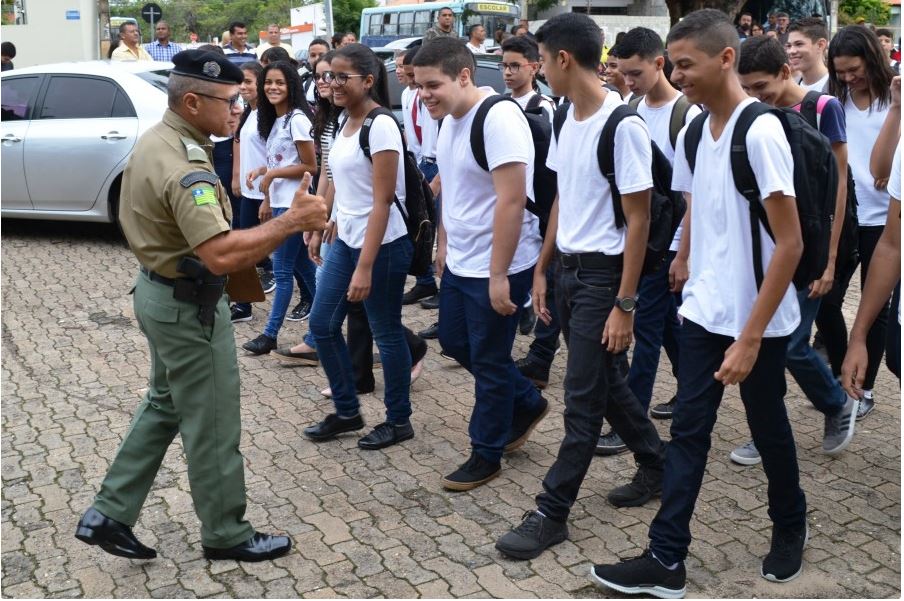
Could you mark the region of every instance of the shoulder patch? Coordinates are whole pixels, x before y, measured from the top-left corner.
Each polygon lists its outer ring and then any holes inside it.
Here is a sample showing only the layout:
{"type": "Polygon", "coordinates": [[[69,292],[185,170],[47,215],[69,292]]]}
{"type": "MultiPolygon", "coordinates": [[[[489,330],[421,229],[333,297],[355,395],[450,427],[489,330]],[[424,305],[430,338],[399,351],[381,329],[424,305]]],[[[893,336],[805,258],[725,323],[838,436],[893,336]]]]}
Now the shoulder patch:
{"type": "Polygon", "coordinates": [[[217,205],[217,196],[214,188],[207,186],[202,186],[192,191],[192,196],[195,202],[196,206],[211,205],[217,205]]]}
{"type": "Polygon", "coordinates": [[[188,174],[180,179],[180,183],[183,187],[188,188],[200,182],[205,182],[215,186],[219,179],[215,173],[204,171],[196,171],[188,174]]]}
{"type": "Polygon", "coordinates": [[[208,155],[204,148],[193,139],[184,136],[180,138],[186,150],[188,160],[192,162],[209,162],[208,155]]]}

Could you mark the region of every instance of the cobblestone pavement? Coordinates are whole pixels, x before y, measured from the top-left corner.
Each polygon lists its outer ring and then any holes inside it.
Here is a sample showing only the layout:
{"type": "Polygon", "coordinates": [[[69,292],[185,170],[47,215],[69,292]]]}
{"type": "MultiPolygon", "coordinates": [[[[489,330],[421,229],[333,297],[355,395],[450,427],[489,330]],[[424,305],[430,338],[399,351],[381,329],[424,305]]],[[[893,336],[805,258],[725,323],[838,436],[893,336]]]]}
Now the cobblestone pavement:
{"type": "MultiPolygon", "coordinates": [[[[425,374],[413,387],[415,439],[384,451],[361,452],[353,436],[317,445],[303,438],[300,431],[332,408],[317,392],[327,384],[319,369],[282,367],[272,358],[240,356],[249,521],[260,530],[290,533],[297,545],[289,556],[260,564],[204,561],[178,438],[168,454],[136,528],[137,535],[161,554],[155,561],[120,560],[74,540],[75,523],[93,497],[146,386],[147,346],[135,323],[128,293],[136,272],[134,258],[110,226],[3,221],[2,268],[2,595],[10,597],[603,597],[587,578],[590,565],[640,553],[659,502],[641,508],[615,509],[604,501],[608,489],[629,479],[634,469],[629,457],[595,458],[570,521],[570,539],[531,561],[510,561],[496,553],[493,542],[528,510],[562,438],[564,351],[556,359],[546,395],[554,409],[523,448],[506,459],[501,477],[467,494],[444,492],[438,480],[464,459],[468,446],[466,426],[473,399],[473,381],[466,372],[440,357],[437,343],[432,341],[425,374]]],[[[766,483],[761,467],[740,467],[728,461],[728,452],[749,437],[736,387],[727,392],[714,434],[710,460],[692,527],[694,538],[687,564],[690,597],[900,597],[900,387],[883,365],[876,389],[877,409],[859,428],[850,449],[835,460],[821,453],[823,420],[790,380],[787,402],[798,447],[803,489],[807,492],[811,535],[802,577],[784,586],[761,579],[758,566],[769,547],[770,528],[766,508],[766,483]]],[[[362,397],[366,422],[376,424],[382,416],[382,375],[377,371],[377,394],[362,397]]],[[[259,333],[267,311],[258,306],[252,322],[237,325],[238,344],[259,333]]],[[[675,386],[664,359],[653,402],[668,400],[675,386]]],[[[413,329],[428,326],[435,314],[407,306],[403,318],[413,329]]],[[[307,325],[287,322],[280,341],[296,341],[307,325]]],[[[530,339],[519,335],[514,356],[523,356],[530,339]]],[[[661,435],[668,437],[668,422],[656,422],[661,435]]]]}

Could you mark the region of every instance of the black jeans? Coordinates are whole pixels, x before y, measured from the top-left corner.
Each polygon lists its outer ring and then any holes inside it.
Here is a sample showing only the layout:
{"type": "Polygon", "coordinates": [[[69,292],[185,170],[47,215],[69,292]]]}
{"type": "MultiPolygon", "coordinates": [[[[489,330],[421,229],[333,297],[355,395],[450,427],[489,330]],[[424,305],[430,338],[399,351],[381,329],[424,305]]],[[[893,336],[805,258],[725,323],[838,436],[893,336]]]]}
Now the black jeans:
{"type": "Polygon", "coordinates": [[[638,464],[662,469],[664,455],[664,444],[638,401],[626,384],[623,355],[612,355],[600,343],[605,323],[613,307],[621,276],[620,270],[613,268],[590,269],[561,267],[555,294],[560,320],[569,352],[564,386],[565,413],[565,435],[555,462],[544,479],[542,492],[536,498],[538,509],[551,519],[562,522],[566,520],[588,470],[605,417],[633,453],[638,464]]]}
{"type": "Polygon", "coordinates": [[[534,331],[534,339],[530,345],[527,357],[532,363],[548,370],[552,364],[555,354],[559,347],[559,338],[561,331],[555,300],[555,291],[557,286],[558,270],[557,262],[553,261],[546,271],[547,284],[546,303],[552,321],[547,325],[541,320],[537,321],[534,331]]]}
{"type": "MultiPolygon", "coordinates": [[[[650,527],[651,549],[665,565],[686,559],[691,538],[690,522],[701,485],[711,444],[711,436],[725,387],[712,376],[721,367],[725,352],[734,341],[731,337],[711,333],[686,318],[682,325],[678,393],[671,424],[671,439],[667,447],[661,506],[650,527]]],[[[740,385],[740,391],[753,441],[761,455],[768,482],[769,516],[775,525],[786,528],[800,527],[805,523],[806,499],[800,487],[795,445],[784,402],[786,390],[785,360],[788,337],[763,339],[757,360],[750,374],[740,385]]]]}
{"type": "MultiPolygon", "coordinates": [[[[363,302],[348,303],[347,320],[347,342],[354,372],[356,390],[363,391],[374,391],[375,383],[373,372],[373,336],[363,302]]],[[[403,325],[403,331],[411,356],[412,366],[424,358],[428,349],[427,343],[403,325]]]]}

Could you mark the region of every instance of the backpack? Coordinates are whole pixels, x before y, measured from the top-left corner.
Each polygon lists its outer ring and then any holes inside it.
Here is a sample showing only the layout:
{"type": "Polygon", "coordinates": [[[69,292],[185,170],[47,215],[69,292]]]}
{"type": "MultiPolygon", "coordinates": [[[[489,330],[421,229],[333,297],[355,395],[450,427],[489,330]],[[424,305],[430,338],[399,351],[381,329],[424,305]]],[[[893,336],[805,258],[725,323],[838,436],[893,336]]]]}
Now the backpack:
{"type": "MultiPolygon", "coordinates": [[[[646,252],[641,274],[648,275],[656,272],[666,264],[669,249],[686,210],[686,202],[682,194],[671,190],[672,168],[671,163],[651,139],[653,187],[651,191],[650,216],[650,224],[646,252]]],[[[616,128],[622,120],[631,116],[639,116],[633,108],[626,104],[621,104],[611,113],[602,130],[597,149],[597,161],[601,172],[608,182],[611,190],[616,227],[620,229],[626,225],[621,200],[621,195],[617,187],[615,177],[614,152],[616,128]]],[[[555,136],[557,140],[567,117],[567,108],[560,108],[555,115],[553,127],[555,136]]]]}
{"type": "MultiPolygon", "coordinates": [[[[433,259],[433,250],[435,235],[435,201],[431,190],[417,165],[414,155],[407,148],[401,127],[398,128],[402,137],[406,198],[404,208],[396,196],[393,201],[403,216],[408,234],[413,246],[412,260],[408,273],[418,277],[427,274],[433,259]]],[[[389,115],[397,125],[393,112],[383,107],[377,107],[367,114],[359,131],[359,143],[366,157],[372,161],[369,143],[369,134],[374,119],[380,115],[389,115]]]]}
{"type": "MultiPolygon", "coordinates": [[[[539,106],[531,112],[523,111],[529,126],[535,151],[533,180],[534,198],[528,198],[525,208],[539,218],[541,237],[545,235],[551,209],[557,193],[556,173],[545,166],[551,134],[551,126],[548,119],[543,113],[543,109],[539,106]]],[[[489,110],[499,102],[511,102],[520,107],[510,96],[497,95],[485,99],[479,107],[472,123],[470,134],[470,147],[477,163],[484,171],[489,171],[484,142],[484,127],[489,110]]]]}
{"type": "MultiPolygon", "coordinates": [[[[838,245],[836,260],[836,273],[845,265],[857,262],[859,254],[859,222],[857,212],[857,202],[854,179],[849,164],[847,170],[847,196],[842,228],[838,245]]],[[[800,113],[811,126],[819,130],[821,118],[821,114],[825,104],[821,99],[832,97],[815,91],[807,93],[801,104],[800,113]]]]}
{"type": "MultiPolygon", "coordinates": [[[[827,264],[831,230],[834,212],[838,181],[837,163],[827,138],[809,124],[801,113],[789,108],[774,108],[760,102],[754,102],[742,110],[735,125],[731,140],[730,161],[735,187],[748,202],[752,237],[754,273],[758,291],[764,279],[759,223],[763,224],[768,234],[774,239],[747,152],[746,134],[756,118],[767,113],[775,115],[781,123],[790,146],[794,165],[794,184],[804,249],[793,280],[795,286],[799,291],[823,275],[827,264]]],[[[696,154],[702,135],[708,112],[704,112],[689,123],[685,138],[685,151],[692,173],[695,166],[696,154]]]]}
{"type": "MultiPolygon", "coordinates": [[[[539,114],[543,114],[538,112],[538,109],[542,110],[541,103],[545,100],[554,103],[552,99],[547,97],[537,91],[528,101],[524,109],[524,113],[539,114]]],[[[514,99],[511,93],[507,93],[503,96],[514,99]]]]}
{"type": "MultiPolygon", "coordinates": [[[[685,123],[689,111],[692,105],[684,94],[680,94],[672,108],[669,125],[669,138],[673,149],[675,148],[678,136],[685,123]]],[[[630,99],[629,104],[635,111],[645,96],[635,96],[630,99]]]]}

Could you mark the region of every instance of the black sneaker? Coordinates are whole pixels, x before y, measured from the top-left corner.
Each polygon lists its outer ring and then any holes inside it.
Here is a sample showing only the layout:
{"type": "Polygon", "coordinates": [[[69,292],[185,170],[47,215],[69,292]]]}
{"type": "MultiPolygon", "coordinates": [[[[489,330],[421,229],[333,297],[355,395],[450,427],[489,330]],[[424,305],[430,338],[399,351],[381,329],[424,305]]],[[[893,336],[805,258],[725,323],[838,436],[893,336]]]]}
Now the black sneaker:
{"type": "Polygon", "coordinates": [[[291,321],[303,321],[308,318],[311,310],[311,304],[303,300],[298,303],[286,317],[286,320],[291,321]]]}
{"type": "Polygon", "coordinates": [[[639,466],[631,482],[625,485],[614,488],[607,496],[609,503],[616,507],[634,507],[642,505],[654,497],[660,494],[662,489],[663,470],[643,466],[639,466]]]}
{"type": "Polygon", "coordinates": [[[319,358],[316,351],[306,352],[295,352],[291,351],[291,347],[287,348],[277,349],[272,352],[278,360],[286,364],[295,365],[302,365],[315,366],[319,365],[319,358]]]}
{"type": "Polygon", "coordinates": [[[650,417],[658,419],[671,419],[675,404],[678,396],[674,394],[668,402],[655,405],[650,411],[650,417]]]}
{"type": "Polygon", "coordinates": [[[495,548],[505,555],[517,559],[532,559],[538,557],[546,549],[567,539],[568,535],[567,523],[557,522],[544,516],[537,511],[527,511],[522,517],[522,523],[499,538],[496,543],[495,548]]]}
{"type": "Polygon", "coordinates": [[[532,414],[526,415],[515,415],[512,424],[512,432],[509,440],[504,448],[504,453],[508,453],[518,449],[525,444],[533,430],[539,423],[549,413],[549,404],[542,396],[540,397],[541,405],[540,409],[532,414]]]}
{"type": "Polygon", "coordinates": [[[252,309],[249,307],[242,309],[236,304],[231,305],[231,319],[232,323],[247,322],[252,320],[252,309]]]}
{"type": "Polygon", "coordinates": [[[531,381],[539,390],[545,389],[548,384],[549,376],[549,367],[544,368],[531,360],[526,356],[515,363],[516,367],[524,377],[531,381]]]}
{"type": "Polygon", "coordinates": [[[500,462],[492,463],[473,451],[470,458],[455,471],[441,480],[442,485],[447,489],[457,491],[467,491],[486,483],[498,476],[501,471],[500,462]]]}
{"type": "Polygon", "coordinates": [[[682,599],[686,592],[686,573],[684,563],[680,562],[675,568],[671,570],[662,565],[660,561],[653,556],[651,551],[647,550],[639,557],[621,560],[619,564],[597,565],[592,567],[590,573],[591,578],[597,585],[627,594],[646,594],[665,599],[682,599]]]}
{"type": "Polygon", "coordinates": [[[365,450],[378,450],[410,439],[414,437],[414,432],[410,420],[404,424],[399,425],[385,422],[378,425],[367,435],[358,440],[358,447],[365,450]]]}
{"type": "Polygon", "coordinates": [[[425,329],[418,332],[418,336],[424,339],[437,339],[438,337],[439,326],[437,322],[425,329]]]}
{"type": "Polygon", "coordinates": [[[260,280],[261,286],[266,295],[274,291],[276,287],[276,280],[274,275],[272,271],[263,271],[260,275],[260,280]]]}
{"type": "Polygon", "coordinates": [[[417,283],[409,290],[403,294],[402,301],[402,305],[408,305],[416,303],[421,300],[429,298],[437,294],[437,288],[435,284],[431,285],[426,285],[417,283]]]}
{"type": "Polygon", "coordinates": [[[420,307],[427,310],[434,310],[438,309],[439,305],[439,292],[430,297],[420,302],[420,307]]]}
{"type": "Polygon", "coordinates": [[[771,545],[770,551],[762,563],[761,572],[762,577],[770,581],[782,583],[795,579],[802,571],[802,554],[808,540],[808,525],[794,529],[787,529],[773,526],[771,545]]]}
{"type": "Polygon", "coordinates": [[[519,330],[522,335],[529,335],[533,330],[537,322],[537,318],[532,305],[523,308],[519,317],[519,330]]]}
{"type": "Polygon", "coordinates": [[[352,418],[341,418],[336,414],[329,414],[320,422],[308,427],[303,430],[304,435],[308,438],[315,441],[323,441],[333,438],[339,434],[355,431],[364,428],[365,424],[360,414],[352,418]]]}
{"type": "Polygon", "coordinates": [[[626,445],[614,430],[610,430],[609,432],[601,435],[598,440],[595,450],[595,454],[598,455],[607,456],[619,454],[628,450],[626,445]]]}
{"type": "Polygon", "coordinates": [[[264,334],[261,334],[256,338],[243,344],[242,348],[254,355],[261,355],[270,353],[273,350],[277,348],[277,340],[264,334]]]}

